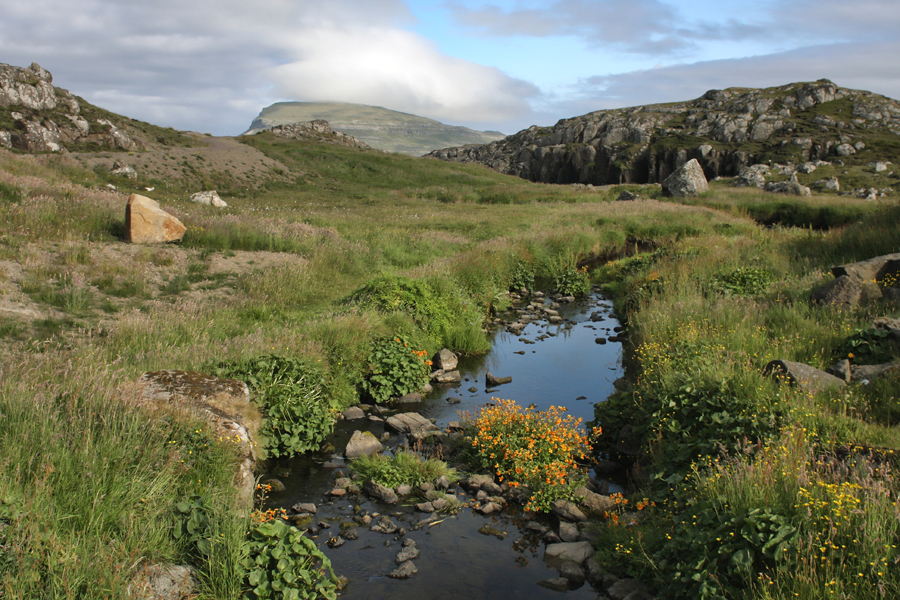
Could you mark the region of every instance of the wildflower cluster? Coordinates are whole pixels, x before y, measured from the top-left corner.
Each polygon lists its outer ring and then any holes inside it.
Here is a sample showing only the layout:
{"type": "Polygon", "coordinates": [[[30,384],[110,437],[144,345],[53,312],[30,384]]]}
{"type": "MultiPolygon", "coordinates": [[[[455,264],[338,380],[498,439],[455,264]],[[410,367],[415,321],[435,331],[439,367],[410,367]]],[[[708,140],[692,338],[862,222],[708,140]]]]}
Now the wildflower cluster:
{"type": "MultiPolygon", "coordinates": [[[[473,434],[470,441],[481,466],[495,473],[499,480],[514,487],[525,486],[530,490],[531,496],[526,508],[535,511],[548,510],[553,500],[571,497],[574,489],[581,485],[585,476],[585,469],[578,463],[588,458],[590,448],[587,435],[581,427],[581,420],[565,414],[565,407],[551,407],[546,411],[536,411],[531,408],[523,408],[511,400],[495,400],[497,404],[484,405],[475,417],[473,434]]],[[[600,432],[598,427],[593,433],[598,436],[600,432]]]]}

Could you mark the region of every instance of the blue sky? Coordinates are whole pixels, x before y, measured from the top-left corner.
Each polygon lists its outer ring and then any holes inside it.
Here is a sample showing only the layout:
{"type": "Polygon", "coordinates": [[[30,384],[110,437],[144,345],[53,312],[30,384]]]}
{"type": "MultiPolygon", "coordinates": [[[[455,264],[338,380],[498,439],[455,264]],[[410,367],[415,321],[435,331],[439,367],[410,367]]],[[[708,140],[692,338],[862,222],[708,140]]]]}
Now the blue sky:
{"type": "Polygon", "coordinates": [[[827,77],[840,85],[900,98],[900,2],[893,0],[791,0],[752,2],[700,0],[450,0],[435,2],[420,0],[113,0],[0,0],[0,62],[24,66],[36,61],[54,74],[54,83],[112,111],[165,126],[231,136],[242,132],[263,107],[280,100],[359,102],[413,113],[450,123],[511,133],[533,124],[546,125],[594,110],[692,99],[715,87],[764,87],[827,77]]]}

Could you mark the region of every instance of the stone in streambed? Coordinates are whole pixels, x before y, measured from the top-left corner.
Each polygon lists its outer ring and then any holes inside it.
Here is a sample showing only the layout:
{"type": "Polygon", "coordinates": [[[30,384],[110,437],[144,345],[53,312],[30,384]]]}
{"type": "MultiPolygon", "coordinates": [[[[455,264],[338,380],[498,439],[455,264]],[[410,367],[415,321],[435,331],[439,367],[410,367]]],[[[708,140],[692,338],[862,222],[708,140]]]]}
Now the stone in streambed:
{"type": "Polygon", "coordinates": [[[407,579],[418,572],[417,569],[412,561],[406,561],[388,575],[388,577],[396,579],[407,579]]]}
{"type": "Polygon", "coordinates": [[[491,387],[511,383],[513,377],[496,377],[489,372],[486,375],[486,386],[491,387]]]}

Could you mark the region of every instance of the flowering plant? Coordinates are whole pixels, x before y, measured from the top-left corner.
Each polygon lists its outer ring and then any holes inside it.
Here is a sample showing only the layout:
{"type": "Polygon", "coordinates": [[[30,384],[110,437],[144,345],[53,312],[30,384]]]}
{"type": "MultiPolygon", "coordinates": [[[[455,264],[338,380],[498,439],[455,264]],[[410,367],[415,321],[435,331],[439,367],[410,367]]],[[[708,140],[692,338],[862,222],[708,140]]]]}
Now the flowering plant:
{"type": "MultiPolygon", "coordinates": [[[[582,420],[569,415],[564,417],[565,408],[552,406],[546,411],[536,411],[532,408],[523,408],[511,400],[494,399],[497,403],[484,406],[475,416],[471,434],[469,439],[480,466],[496,474],[498,480],[514,487],[526,486],[531,494],[526,509],[535,511],[548,510],[555,499],[572,499],[575,489],[584,483],[586,469],[580,461],[586,461],[590,452],[588,436],[581,426],[582,420]]],[[[595,428],[592,435],[600,435],[600,428],[595,428]]]]}
{"type": "Polygon", "coordinates": [[[373,397],[378,403],[385,403],[420,389],[427,383],[431,364],[426,350],[413,350],[406,339],[401,336],[376,339],[368,359],[369,374],[362,384],[363,390],[373,397]]]}

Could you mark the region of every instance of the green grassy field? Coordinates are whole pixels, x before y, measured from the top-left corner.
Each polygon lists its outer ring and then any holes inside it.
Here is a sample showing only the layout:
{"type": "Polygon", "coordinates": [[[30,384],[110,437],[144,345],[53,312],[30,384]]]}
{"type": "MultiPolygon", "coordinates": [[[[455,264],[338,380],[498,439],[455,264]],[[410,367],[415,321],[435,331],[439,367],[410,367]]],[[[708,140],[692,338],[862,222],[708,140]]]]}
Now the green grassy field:
{"type": "Polygon", "coordinates": [[[191,562],[199,568],[203,598],[238,598],[243,575],[238,565],[248,522],[231,486],[233,450],[219,444],[202,424],[147,413],[134,396],[131,385],[142,372],[168,368],[212,371],[218,365],[274,356],[306,365],[330,411],[358,403],[374,339],[399,334],[430,354],[445,346],[464,352],[484,351],[483,320],[508,305],[506,290],[525,272],[547,288],[570,265],[589,265],[592,282],[608,286],[628,327],[627,359],[634,387],[598,410],[598,420],[612,446],[621,424],[643,422],[641,453],[633,464],[634,497],[657,503],[636,514],[634,527],[598,525],[606,541],[597,549],[607,569],[652,581],[662,597],[879,598],[897,595],[897,491],[890,452],[898,448],[896,401],[900,382],[890,378],[838,394],[806,395],[763,379],[759,370],[772,357],[803,361],[821,368],[831,365],[843,343],[879,315],[898,316],[898,306],[879,304],[845,312],[809,307],[807,296],[833,265],[900,250],[896,202],[822,196],[796,200],[719,186],[690,204],[655,199],[657,187],[641,189],[646,201],[615,202],[620,186],[590,191],[528,183],[478,167],[331,146],[283,141],[263,133],[246,142],[289,167],[290,178],[227,196],[224,210],[190,204],[175,183],[155,197],[189,227],[181,245],[137,247],[123,243],[125,193],[139,191],[144,181],[105,191],[107,178],[58,156],[25,157],[0,150],[0,580],[3,598],[119,598],[141,562],[191,562]],[[202,557],[171,532],[177,523],[173,505],[200,496],[210,523],[211,551],[202,557]],[[396,291],[379,296],[366,287],[374,282],[396,291]]]}

